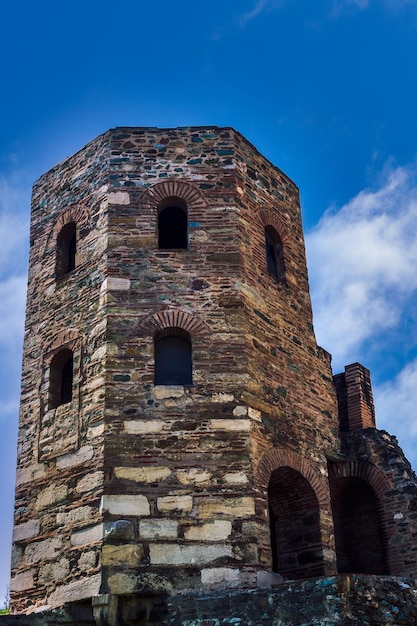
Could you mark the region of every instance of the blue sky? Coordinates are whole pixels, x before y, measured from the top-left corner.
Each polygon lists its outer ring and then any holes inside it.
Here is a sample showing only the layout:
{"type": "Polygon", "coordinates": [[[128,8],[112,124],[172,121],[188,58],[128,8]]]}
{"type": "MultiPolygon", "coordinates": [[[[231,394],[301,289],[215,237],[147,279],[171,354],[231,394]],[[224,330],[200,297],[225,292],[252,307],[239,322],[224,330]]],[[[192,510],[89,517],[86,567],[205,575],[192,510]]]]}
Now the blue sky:
{"type": "Polygon", "coordinates": [[[416,468],[417,464],[417,218],[417,0],[213,0],[205,2],[187,0],[148,2],[126,0],[120,5],[104,0],[62,2],[17,0],[2,7],[0,47],[1,68],[0,133],[0,372],[3,383],[0,389],[0,468],[2,479],[0,489],[0,602],[8,584],[23,316],[25,298],[29,209],[31,185],[42,173],[110,127],[128,125],[169,127],[195,125],[233,126],[298,184],[301,194],[316,331],[319,344],[333,354],[334,372],[340,372],[346,364],[359,361],[371,369],[379,426],[395,434],[416,468]]]}

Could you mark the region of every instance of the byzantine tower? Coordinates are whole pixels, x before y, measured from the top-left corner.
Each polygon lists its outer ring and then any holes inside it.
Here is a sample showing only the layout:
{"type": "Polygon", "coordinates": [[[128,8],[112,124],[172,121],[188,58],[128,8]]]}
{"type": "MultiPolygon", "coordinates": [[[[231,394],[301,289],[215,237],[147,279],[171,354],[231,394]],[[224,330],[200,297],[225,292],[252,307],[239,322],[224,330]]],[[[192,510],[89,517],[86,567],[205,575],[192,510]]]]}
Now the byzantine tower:
{"type": "Polygon", "coordinates": [[[225,589],[267,589],[283,583],[350,573],[417,577],[417,490],[415,478],[394,437],[376,429],[369,372],[357,362],[333,378],[330,355],[315,343],[298,189],[294,183],[232,128],[200,127],[171,129],[117,128],[106,132],[41,177],[33,187],[28,294],[23,364],[11,595],[11,611],[24,616],[71,605],[94,613],[95,624],[166,623],[151,617],[155,598],[203,591],[214,595],[225,589]]]}

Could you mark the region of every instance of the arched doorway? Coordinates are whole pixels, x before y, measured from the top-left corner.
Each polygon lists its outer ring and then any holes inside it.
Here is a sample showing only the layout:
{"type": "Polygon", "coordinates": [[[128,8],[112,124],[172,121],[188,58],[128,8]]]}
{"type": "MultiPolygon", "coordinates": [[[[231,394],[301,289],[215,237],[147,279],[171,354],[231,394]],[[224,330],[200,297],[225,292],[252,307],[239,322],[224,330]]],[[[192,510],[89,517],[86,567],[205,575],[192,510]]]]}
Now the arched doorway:
{"type": "Polygon", "coordinates": [[[268,496],[270,520],[271,542],[273,571],[277,572],[287,579],[303,579],[311,577],[324,575],[323,553],[318,500],[314,491],[308,481],[297,471],[289,467],[280,467],[272,472],[268,487],[268,496]]]}
{"type": "Polygon", "coordinates": [[[384,546],[384,535],[380,509],[378,499],[372,487],[363,479],[356,477],[344,477],[331,481],[331,494],[335,534],[338,573],[389,574],[384,546]]]}

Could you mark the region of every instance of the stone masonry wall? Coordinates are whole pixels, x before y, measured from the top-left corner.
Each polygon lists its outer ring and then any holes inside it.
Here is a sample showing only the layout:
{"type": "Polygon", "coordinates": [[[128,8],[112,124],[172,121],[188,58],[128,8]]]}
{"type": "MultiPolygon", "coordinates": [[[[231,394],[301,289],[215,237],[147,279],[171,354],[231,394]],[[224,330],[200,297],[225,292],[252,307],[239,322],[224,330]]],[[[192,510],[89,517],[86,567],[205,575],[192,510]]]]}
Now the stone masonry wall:
{"type": "Polygon", "coordinates": [[[104,374],[106,319],[102,314],[100,292],[105,273],[108,150],[104,136],[100,137],[82,151],[58,165],[39,180],[33,188],[29,278],[23,363],[14,538],[11,587],[11,609],[17,612],[30,611],[40,606],[59,606],[72,597],[95,595],[100,589],[100,545],[102,537],[102,522],[99,508],[103,482],[103,446],[104,374]],[[71,349],[74,355],[73,391],[71,403],[48,409],[49,365],[54,355],[64,347],[71,349]],[[71,221],[77,221],[77,269],[60,279],[55,278],[56,238],[63,225],[71,221]]]}

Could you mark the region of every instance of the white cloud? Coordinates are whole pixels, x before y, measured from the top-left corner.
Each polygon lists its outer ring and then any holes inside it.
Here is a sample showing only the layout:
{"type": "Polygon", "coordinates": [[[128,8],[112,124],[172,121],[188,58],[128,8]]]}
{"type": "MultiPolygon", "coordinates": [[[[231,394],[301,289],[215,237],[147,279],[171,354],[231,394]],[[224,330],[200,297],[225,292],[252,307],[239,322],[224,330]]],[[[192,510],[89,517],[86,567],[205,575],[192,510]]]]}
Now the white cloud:
{"type": "Polygon", "coordinates": [[[384,429],[398,437],[400,445],[413,466],[417,468],[417,359],[406,365],[403,370],[393,379],[373,388],[376,408],[377,428],[384,429]]]}
{"type": "Polygon", "coordinates": [[[283,6],[283,0],[257,0],[254,6],[250,10],[243,14],[239,16],[238,20],[241,27],[244,27],[249,22],[255,18],[259,15],[264,12],[268,12],[283,6]]]}
{"type": "Polygon", "coordinates": [[[358,360],[358,352],[367,340],[400,324],[403,313],[417,295],[417,182],[415,169],[398,167],[389,174],[379,189],[362,191],[338,211],[327,211],[318,224],[306,237],[315,325],[318,342],[332,353],[336,367],[340,369],[345,363],[358,360]]]}

